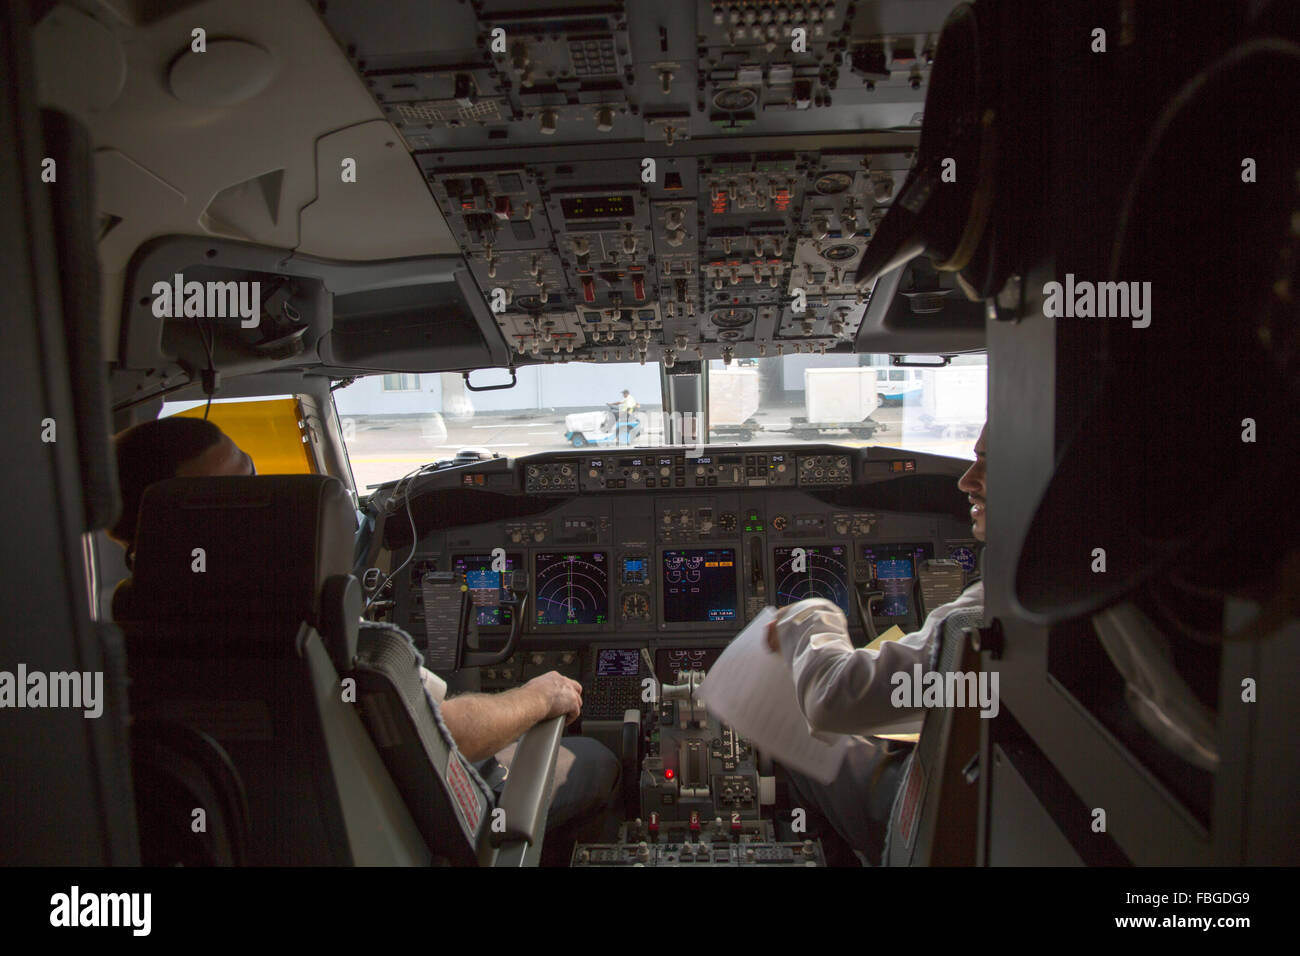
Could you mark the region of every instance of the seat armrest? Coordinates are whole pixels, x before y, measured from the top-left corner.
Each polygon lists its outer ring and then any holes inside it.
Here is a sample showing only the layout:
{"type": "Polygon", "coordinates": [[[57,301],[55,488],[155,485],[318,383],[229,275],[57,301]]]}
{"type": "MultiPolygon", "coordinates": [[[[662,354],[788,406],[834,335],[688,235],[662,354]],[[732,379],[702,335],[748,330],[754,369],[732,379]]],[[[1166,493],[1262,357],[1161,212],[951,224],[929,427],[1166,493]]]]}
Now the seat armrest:
{"type": "Polygon", "coordinates": [[[504,811],[504,830],[490,832],[490,843],[494,847],[521,842],[536,846],[542,837],[549,808],[558,752],[565,723],[563,716],[558,716],[534,725],[521,739],[511,761],[505,787],[498,802],[498,808],[504,811]]]}

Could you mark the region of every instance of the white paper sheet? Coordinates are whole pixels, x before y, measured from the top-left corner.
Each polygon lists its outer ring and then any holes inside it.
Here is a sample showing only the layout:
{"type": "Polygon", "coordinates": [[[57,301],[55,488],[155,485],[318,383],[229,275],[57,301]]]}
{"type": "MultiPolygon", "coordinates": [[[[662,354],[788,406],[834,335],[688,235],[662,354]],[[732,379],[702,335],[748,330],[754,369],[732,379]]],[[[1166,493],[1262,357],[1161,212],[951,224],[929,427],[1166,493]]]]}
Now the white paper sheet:
{"type": "Polygon", "coordinates": [[[775,612],[767,607],[737,636],[710,669],[699,692],[710,712],[734,728],[754,746],[785,766],[799,771],[823,783],[830,783],[837,774],[850,737],[843,735],[812,735],[797,703],[792,674],[782,654],[773,652],[766,645],[766,629],[775,612]]]}

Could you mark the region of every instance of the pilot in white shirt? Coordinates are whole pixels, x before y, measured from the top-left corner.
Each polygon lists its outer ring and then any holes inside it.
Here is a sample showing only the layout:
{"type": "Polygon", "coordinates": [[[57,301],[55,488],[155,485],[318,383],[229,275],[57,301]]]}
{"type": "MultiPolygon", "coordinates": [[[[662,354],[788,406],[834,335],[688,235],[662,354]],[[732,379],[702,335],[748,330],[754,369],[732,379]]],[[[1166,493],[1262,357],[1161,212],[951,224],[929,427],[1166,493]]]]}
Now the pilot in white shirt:
{"type": "Polygon", "coordinates": [[[852,647],[846,618],[838,606],[823,598],[808,599],[781,609],[774,623],[784,656],[792,668],[797,698],[812,732],[846,734],[892,734],[919,733],[925,712],[921,707],[900,708],[891,701],[895,689],[890,679],[896,672],[911,673],[915,663],[928,670],[932,644],[949,615],[963,608],[982,608],[984,601],[983,581],[974,582],[955,600],[930,611],[922,627],[898,640],[885,642],[878,651],[852,647]]]}
{"type": "MultiPolygon", "coordinates": [[[[779,610],[767,633],[769,649],[782,653],[791,666],[798,704],[812,733],[861,735],[919,733],[925,710],[894,706],[892,675],[899,672],[911,673],[915,663],[928,670],[932,642],[941,632],[944,621],[956,610],[983,606],[983,582],[973,583],[955,600],[931,611],[920,629],[874,651],[852,646],[847,621],[839,607],[824,598],[807,599],[779,610]]],[[[837,778],[825,785],[787,768],[794,804],[819,811],[862,859],[874,863],[881,858],[889,815],[900,780],[904,751],[857,735],[848,748],[837,778]]],[[[985,541],[985,471],[986,425],[975,445],[976,460],[957,482],[968,497],[974,537],[985,541]]]]}

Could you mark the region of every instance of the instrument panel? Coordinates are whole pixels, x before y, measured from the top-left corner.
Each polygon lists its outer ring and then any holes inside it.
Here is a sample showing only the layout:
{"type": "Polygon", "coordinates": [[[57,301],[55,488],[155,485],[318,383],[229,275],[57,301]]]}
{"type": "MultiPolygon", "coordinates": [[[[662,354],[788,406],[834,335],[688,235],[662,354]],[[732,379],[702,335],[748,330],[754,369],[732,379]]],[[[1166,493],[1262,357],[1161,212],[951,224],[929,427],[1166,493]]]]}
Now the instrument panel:
{"type": "MultiPolygon", "coordinates": [[[[663,448],[613,455],[538,455],[487,475],[496,489],[528,500],[539,509],[533,514],[432,531],[420,537],[412,553],[410,584],[395,595],[394,619],[418,637],[425,632],[420,581],[427,572],[452,571],[462,576],[473,606],[472,627],[489,642],[508,634],[512,621],[503,575],[521,568],[528,572],[531,598],[521,629],[529,646],[581,646],[627,638],[645,646],[649,639],[731,638],[766,605],[781,606],[811,597],[823,597],[840,607],[858,639],[896,624],[906,631],[918,628],[928,610],[951,599],[975,573],[976,546],[967,523],[950,514],[908,513],[836,503],[834,493],[843,481],[857,483],[917,473],[917,459],[906,455],[882,461],[878,454],[853,450],[804,455],[774,447],[759,451],[716,450],[704,455],[663,448]]],[[[476,489],[494,486],[468,471],[442,484],[476,489]]]]}

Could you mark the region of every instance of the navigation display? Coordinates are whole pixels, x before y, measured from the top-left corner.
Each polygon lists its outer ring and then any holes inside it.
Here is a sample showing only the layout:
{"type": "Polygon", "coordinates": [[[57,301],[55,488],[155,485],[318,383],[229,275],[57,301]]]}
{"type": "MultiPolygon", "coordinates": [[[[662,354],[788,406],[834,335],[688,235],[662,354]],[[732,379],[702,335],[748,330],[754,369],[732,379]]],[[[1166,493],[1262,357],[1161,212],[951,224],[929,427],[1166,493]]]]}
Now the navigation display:
{"type": "Polygon", "coordinates": [[[608,561],[605,552],[546,552],[535,554],[536,606],[536,625],[541,626],[592,625],[607,623],[608,618],[608,561]]]}
{"type": "Polygon", "coordinates": [[[774,550],[774,559],[777,607],[782,607],[808,598],[819,597],[832,601],[848,616],[850,610],[848,582],[849,578],[845,547],[841,545],[824,546],[779,547],[774,550]]]}
{"type": "MultiPolygon", "coordinates": [[[[488,554],[457,555],[454,559],[454,572],[464,578],[475,613],[475,623],[480,627],[509,626],[513,619],[512,607],[502,605],[510,596],[505,586],[505,578],[501,571],[492,569],[492,557],[488,554]]],[[[522,559],[519,554],[506,554],[504,560],[507,573],[519,567],[522,559]]]]}
{"type": "Polygon", "coordinates": [[[663,552],[662,570],[664,594],[664,621],[671,623],[704,623],[734,621],[737,617],[737,587],[735,550],[730,548],[672,550],[663,552]]]}
{"type": "Polygon", "coordinates": [[[921,562],[933,557],[933,549],[931,545],[898,544],[894,545],[865,545],[862,550],[862,557],[870,570],[870,576],[876,587],[885,594],[877,613],[882,616],[904,616],[912,614],[912,595],[917,568],[921,562]]]}
{"type": "Polygon", "coordinates": [[[638,675],[640,670],[640,652],[635,649],[601,649],[598,654],[596,670],[596,676],[600,677],[627,676],[634,677],[638,675]]]}

